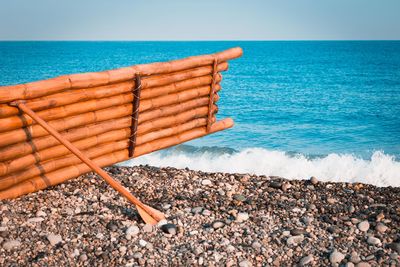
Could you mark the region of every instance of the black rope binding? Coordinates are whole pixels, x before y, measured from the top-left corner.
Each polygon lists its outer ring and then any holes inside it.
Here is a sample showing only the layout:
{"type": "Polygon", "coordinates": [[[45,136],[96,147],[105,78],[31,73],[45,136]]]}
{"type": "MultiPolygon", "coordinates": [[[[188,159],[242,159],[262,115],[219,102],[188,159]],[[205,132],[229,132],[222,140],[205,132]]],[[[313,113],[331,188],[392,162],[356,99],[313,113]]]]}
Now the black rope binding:
{"type": "Polygon", "coordinates": [[[131,133],[129,141],[129,145],[128,149],[130,158],[134,156],[134,152],[136,144],[136,140],[138,124],[138,123],[140,96],[142,86],[141,81],[141,77],[139,73],[135,74],[135,86],[132,91],[133,95],[132,109],[131,124],[131,133]]]}

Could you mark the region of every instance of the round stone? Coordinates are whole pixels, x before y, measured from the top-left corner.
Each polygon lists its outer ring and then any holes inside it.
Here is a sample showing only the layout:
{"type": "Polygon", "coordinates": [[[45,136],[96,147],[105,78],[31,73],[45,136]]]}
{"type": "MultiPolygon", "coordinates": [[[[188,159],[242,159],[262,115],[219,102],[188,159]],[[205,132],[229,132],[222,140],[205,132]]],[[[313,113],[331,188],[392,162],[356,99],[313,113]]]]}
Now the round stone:
{"type": "Polygon", "coordinates": [[[336,250],[334,251],[333,251],[330,255],[329,259],[332,265],[333,264],[337,264],[341,262],[345,257],[346,256],[336,250]]]}
{"type": "Polygon", "coordinates": [[[138,234],[140,230],[139,229],[136,225],[132,225],[128,227],[125,233],[126,235],[126,237],[129,241],[131,237],[136,235],[138,234]]]}
{"type": "Polygon", "coordinates": [[[382,223],[378,223],[375,228],[379,233],[385,233],[387,231],[388,227],[382,223]]]}
{"type": "Polygon", "coordinates": [[[243,222],[249,219],[249,214],[245,212],[239,212],[236,217],[236,221],[239,222],[243,222]]]}
{"type": "Polygon", "coordinates": [[[316,177],[312,176],[310,179],[310,182],[314,185],[316,185],[318,183],[318,179],[316,177]]]}
{"type": "Polygon", "coordinates": [[[370,226],[369,222],[367,221],[363,221],[359,223],[358,226],[357,226],[360,231],[365,232],[369,230],[370,226]]]}
{"type": "Polygon", "coordinates": [[[143,231],[147,233],[151,233],[153,230],[153,226],[151,224],[147,224],[143,226],[143,231]]]}
{"type": "Polygon", "coordinates": [[[201,184],[205,186],[209,186],[212,185],[212,181],[208,179],[203,179],[205,180],[202,180],[201,184]]]}
{"type": "Polygon", "coordinates": [[[380,239],[376,238],[377,237],[370,236],[369,238],[368,236],[367,243],[372,245],[377,246],[381,245],[381,243],[380,239]]]}
{"type": "Polygon", "coordinates": [[[212,227],[215,229],[218,229],[224,227],[225,225],[226,224],[222,221],[215,221],[212,223],[212,227]]]}
{"type": "Polygon", "coordinates": [[[270,183],[270,187],[273,188],[277,189],[281,189],[282,185],[282,183],[275,181],[273,181],[270,183]]]}
{"type": "Polygon", "coordinates": [[[244,260],[239,263],[239,267],[251,267],[252,266],[251,262],[247,260],[244,260]]]}

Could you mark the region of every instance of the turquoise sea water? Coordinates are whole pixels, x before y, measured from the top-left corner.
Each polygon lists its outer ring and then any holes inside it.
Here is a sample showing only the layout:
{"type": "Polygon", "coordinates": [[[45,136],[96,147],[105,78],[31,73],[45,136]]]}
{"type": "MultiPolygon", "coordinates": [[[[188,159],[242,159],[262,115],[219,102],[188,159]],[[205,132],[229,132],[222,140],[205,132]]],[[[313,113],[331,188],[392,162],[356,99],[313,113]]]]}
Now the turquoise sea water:
{"type": "Polygon", "coordinates": [[[250,172],[271,175],[280,175],[292,178],[306,178],[314,174],[324,180],[362,181],[379,185],[400,185],[400,41],[377,41],[275,42],[0,42],[0,85],[15,84],[72,73],[105,70],[135,64],[169,60],[199,54],[210,53],[236,46],[243,47],[244,53],[242,58],[231,61],[229,71],[223,74],[221,97],[219,104],[219,118],[231,117],[237,122],[233,129],[190,142],[186,145],[139,158],[127,164],[145,163],[162,166],[167,165],[213,171],[250,172]]]}

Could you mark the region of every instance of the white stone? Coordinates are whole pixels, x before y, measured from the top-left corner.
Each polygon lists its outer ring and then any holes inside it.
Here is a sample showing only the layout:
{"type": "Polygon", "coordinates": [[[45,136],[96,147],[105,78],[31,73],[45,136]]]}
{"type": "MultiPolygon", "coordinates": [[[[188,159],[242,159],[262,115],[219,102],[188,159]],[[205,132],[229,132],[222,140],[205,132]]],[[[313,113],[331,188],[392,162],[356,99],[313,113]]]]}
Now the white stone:
{"type": "Polygon", "coordinates": [[[369,230],[370,226],[369,222],[367,221],[363,221],[359,223],[357,227],[358,227],[359,230],[365,232],[369,230]]]}
{"type": "Polygon", "coordinates": [[[36,217],[45,217],[48,215],[46,213],[40,210],[36,212],[36,217]]]}
{"type": "Polygon", "coordinates": [[[132,225],[128,227],[125,233],[126,235],[126,237],[129,241],[131,238],[131,237],[136,235],[140,232],[139,228],[135,225],[132,225]]]}
{"type": "Polygon", "coordinates": [[[332,264],[336,264],[341,262],[345,257],[346,256],[336,250],[334,251],[330,254],[330,255],[329,259],[332,264]]]}
{"type": "Polygon", "coordinates": [[[227,252],[230,253],[234,252],[235,251],[235,247],[231,245],[228,245],[226,249],[227,252]]]}
{"type": "Polygon", "coordinates": [[[119,250],[122,255],[126,255],[125,254],[127,250],[127,247],[125,246],[121,246],[119,249],[119,250]]]}
{"type": "Polygon", "coordinates": [[[212,183],[211,180],[207,179],[203,179],[205,180],[202,180],[201,184],[205,186],[209,186],[213,184],[212,183]]]}
{"type": "Polygon", "coordinates": [[[96,238],[100,239],[101,241],[103,239],[104,235],[102,233],[98,233],[96,236],[96,238]]]}
{"type": "Polygon", "coordinates": [[[50,234],[47,235],[47,238],[51,245],[54,246],[61,242],[62,242],[62,238],[61,235],[58,235],[50,233],[50,234]]]}
{"type": "Polygon", "coordinates": [[[147,244],[147,242],[145,240],[141,239],[139,240],[139,244],[141,247],[145,247],[147,244]]]}
{"type": "Polygon", "coordinates": [[[32,217],[34,218],[30,218],[29,217],[28,222],[33,223],[38,223],[43,221],[45,219],[41,217],[32,217]]]}
{"type": "Polygon", "coordinates": [[[239,212],[236,217],[236,221],[240,223],[245,221],[249,219],[249,214],[245,212],[239,212]]]}
{"type": "Polygon", "coordinates": [[[251,267],[252,266],[251,262],[247,260],[244,260],[239,263],[239,267],[251,267]]]}
{"type": "Polygon", "coordinates": [[[11,250],[17,248],[21,245],[21,242],[16,240],[8,240],[10,241],[6,241],[3,245],[3,248],[6,250],[11,250]]]}
{"type": "Polygon", "coordinates": [[[153,230],[153,225],[149,224],[147,224],[143,226],[143,231],[147,233],[151,233],[153,230]]]}

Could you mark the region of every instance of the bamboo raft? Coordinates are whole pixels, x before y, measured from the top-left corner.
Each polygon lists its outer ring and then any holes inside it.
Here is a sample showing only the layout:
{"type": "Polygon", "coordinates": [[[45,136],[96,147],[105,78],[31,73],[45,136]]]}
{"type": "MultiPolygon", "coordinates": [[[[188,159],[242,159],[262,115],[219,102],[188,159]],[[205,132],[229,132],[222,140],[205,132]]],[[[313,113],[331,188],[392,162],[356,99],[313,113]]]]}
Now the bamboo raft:
{"type": "Polygon", "coordinates": [[[76,74],[23,84],[0,87],[0,200],[15,198],[59,184],[93,170],[106,180],[109,184],[136,205],[142,217],[150,223],[155,223],[164,217],[161,213],[143,204],[100,168],[169,147],[232,127],[234,122],[229,118],[216,121],[218,95],[222,72],[228,69],[228,60],[240,57],[242,53],[242,48],[233,48],[215,54],[196,56],[172,61],[138,65],[108,71],[76,74]]]}

